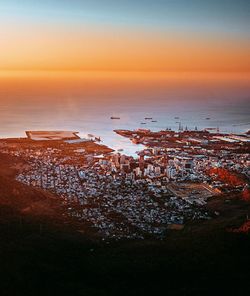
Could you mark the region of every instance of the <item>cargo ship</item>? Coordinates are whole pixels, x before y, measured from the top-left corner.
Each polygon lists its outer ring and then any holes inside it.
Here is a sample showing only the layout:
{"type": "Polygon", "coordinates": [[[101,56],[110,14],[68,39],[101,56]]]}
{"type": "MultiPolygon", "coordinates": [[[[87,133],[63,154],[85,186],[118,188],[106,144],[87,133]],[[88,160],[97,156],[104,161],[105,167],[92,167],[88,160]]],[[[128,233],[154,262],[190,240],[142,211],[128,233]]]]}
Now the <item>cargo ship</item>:
{"type": "Polygon", "coordinates": [[[115,119],[118,120],[121,118],[119,117],[117,117],[111,116],[110,119],[115,120],[115,119]]]}

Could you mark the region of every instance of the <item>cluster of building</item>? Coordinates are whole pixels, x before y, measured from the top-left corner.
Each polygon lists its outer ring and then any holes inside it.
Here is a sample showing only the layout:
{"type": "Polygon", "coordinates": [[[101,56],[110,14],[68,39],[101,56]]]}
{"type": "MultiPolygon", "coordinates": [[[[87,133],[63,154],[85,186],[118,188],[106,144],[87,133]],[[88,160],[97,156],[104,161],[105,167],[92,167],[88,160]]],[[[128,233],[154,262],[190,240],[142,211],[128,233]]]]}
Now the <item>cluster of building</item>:
{"type": "MultiPolygon", "coordinates": [[[[186,221],[194,219],[208,219],[208,213],[198,206],[192,204],[186,200],[176,196],[167,188],[167,184],[165,178],[162,181],[144,178],[137,178],[133,171],[129,173],[124,171],[130,168],[124,166],[125,164],[130,167],[130,163],[132,159],[118,154],[112,155],[91,157],[77,154],[74,158],[63,155],[61,151],[57,149],[46,148],[37,150],[13,150],[12,154],[26,160],[28,167],[21,173],[17,176],[17,180],[30,186],[40,187],[46,190],[49,190],[60,196],[67,205],[69,215],[70,215],[82,221],[89,222],[102,236],[116,239],[129,238],[144,238],[145,236],[152,235],[160,236],[164,234],[169,225],[183,225],[186,221]]],[[[7,153],[12,153],[9,149],[7,153]]]]}
{"type": "Polygon", "coordinates": [[[230,172],[237,173],[242,179],[242,188],[231,188],[231,190],[235,189],[239,191],[248,185],[250,176],[250,136],[246,134],[244,135],[229,135],[213,134],[207,131],[189,131],[179,132],[169,131],[153,132],[140,129],[136,131],[117,130],[117,133],[123,136],[128,137],[134,142],[145,144],[146,149],[139,152],[139,163],[135,172],[137,176],[150,178],[167,177],[167,181],[180,182],[201,182],[207,184],[212,189],[217,188],[217,192],[222,192],[227,191],[227,184],[217,181],[208,173],[210,168],[223,168],[230,172]],[[227,139],[233,139],[227,143],[227,139]]]}
{"type": "MultiPolygon", "coordinates": [[[[147,236],[163,236],[167,229],[175,227],[180,228],[187,222],[194,219],[209,219],[211,215],[203,207],[209,198],[224,191],[242,191],[248,184],[250,173],[249,168],[250,160],[247,146],[232,146],[232,143],[228,146],[211,144],[210,134],[199,134],[202,141],[208,141],[198,145],[187,141],[180,146],[186,138],[177,136],[171,132],[171,136],[163,137],[160,132],[153,136],[151,131],[142,135],[141,130],[137,132],[125,131],[132,139],[147,139],[147,145],[144,150],[140,151],[137,158],[116,153],[109,153],[102,155],[95,153],[86,153],[85,149],[76,149],[74,153],[69,155],[65,147],[54,148],[49,147],[50,141],[46,146],[38,148],[5,148],[5,152],[24,159],[29,166],[17,176],[17,180],[28,185],[42,188],[51,191],[59,196],[67,207],[69,215],[81,221],[86,222],[104,237],[119,239],[128,238],[143,238],[147,236]],[[230,188],[225,182],[217,180],[215,173],[209,173],[209,168],[222,168],[226,170],[243,176],[244,181],[239,186],[230,188]],[[172,137],[176,141],[171,141],[172,137]]],[[[198,137],[197,131],[195,135],[188,135],[188,138],[198,137]]],[[[71,147],[75,143],[67,143],[71,147]]],[[[249,145],[246,141],[243,145],[249,145]]]]}

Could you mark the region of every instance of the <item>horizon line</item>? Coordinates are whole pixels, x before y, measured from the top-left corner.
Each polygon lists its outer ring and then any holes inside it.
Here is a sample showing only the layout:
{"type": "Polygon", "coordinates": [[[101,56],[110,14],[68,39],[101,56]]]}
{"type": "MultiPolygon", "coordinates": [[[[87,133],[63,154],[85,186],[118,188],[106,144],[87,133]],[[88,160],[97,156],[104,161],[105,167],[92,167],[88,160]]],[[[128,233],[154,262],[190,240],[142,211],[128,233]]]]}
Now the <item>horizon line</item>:
{"type": "Polygon", "coordinates": [[[201,71],[195,70],[197,71],[189,70],[98,70],[92,69],[94,70],[68,69],[0,69],[0,74],[7,73],[135,73],[156,74],[189,74],[187,73],[201,74],[250,74],[250,70],[242,70],[244,71],[237,70],[233,71],[219,70],[212,71],[207,70],[201,71]]]}

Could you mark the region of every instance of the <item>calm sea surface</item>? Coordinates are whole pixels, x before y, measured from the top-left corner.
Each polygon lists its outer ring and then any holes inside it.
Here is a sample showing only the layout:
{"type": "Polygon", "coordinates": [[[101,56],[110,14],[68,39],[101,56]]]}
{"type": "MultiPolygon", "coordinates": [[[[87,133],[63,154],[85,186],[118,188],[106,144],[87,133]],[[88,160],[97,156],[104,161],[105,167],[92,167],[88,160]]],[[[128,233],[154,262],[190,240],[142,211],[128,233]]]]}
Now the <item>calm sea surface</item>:
{"type": "Polygon", "coordinates": [[[0,137],[16,137],[25,136],[24,130],[72,130],[79,131],[80,135],[84,136],[90,133],[101,137],[103,143],[115,149],[123,148],[126,154],[134,155],[140,147],[129,142],[130,141],[115,134],[113,129],[127,129],[148,128],[152,130],[159,130],[170,128],[177,130],[180,122],[185,128],[194,129],[196,125],[199,130],[208,127],[219,127],[221,131],[228,132],[241,133],[250,129],[250,80],[240,80],[206,81],[202,80],[196,81],[183,79],[179,81],[167,79],[159,81],[155,80],[130,80],[98,79],[98,80],[79,78],[68,80],[64,78],[50,79],[41,78],[11,79],[0,78],[0,137]],[[146,121],[144,117],[151,117],[158,122],[146,121]],[[110,116],[118,116],[121,120],[111,120],[110,116]],[[142,125],[142,121],[147,123],[142,125]]]}

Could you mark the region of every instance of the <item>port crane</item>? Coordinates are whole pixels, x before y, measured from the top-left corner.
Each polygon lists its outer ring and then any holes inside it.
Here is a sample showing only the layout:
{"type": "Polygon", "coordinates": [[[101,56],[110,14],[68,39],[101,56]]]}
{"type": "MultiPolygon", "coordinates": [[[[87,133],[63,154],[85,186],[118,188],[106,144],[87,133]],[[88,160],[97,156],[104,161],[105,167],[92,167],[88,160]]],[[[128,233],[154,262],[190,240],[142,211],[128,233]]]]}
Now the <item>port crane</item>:
{"type": "Polygon", "coordinates": [[[183,131],[183,128],[181,122],[177,121],[179,122],[175,122],[179,124],[179,128],[178,129],[179,131],[183,131]]]}

